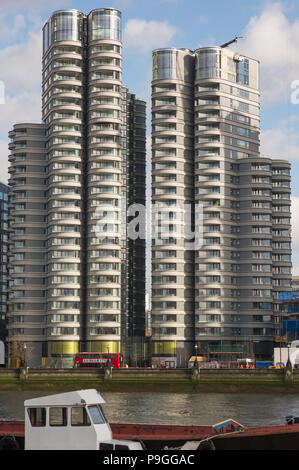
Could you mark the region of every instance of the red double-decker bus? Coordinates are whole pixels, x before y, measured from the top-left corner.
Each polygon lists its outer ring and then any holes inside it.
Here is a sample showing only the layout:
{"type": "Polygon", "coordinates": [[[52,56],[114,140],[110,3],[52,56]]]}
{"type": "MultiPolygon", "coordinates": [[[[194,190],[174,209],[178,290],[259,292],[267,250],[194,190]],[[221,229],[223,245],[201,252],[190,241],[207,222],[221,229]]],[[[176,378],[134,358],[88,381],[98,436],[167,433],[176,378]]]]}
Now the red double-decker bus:
{"type": "Polygon", "coordinates": [[[74,367],[78,368],[97,367],[106,367],[110,365],[114,368],[118,368],[122,367],[123,357],[122,359],[122,354],[118,353],[103,353],[93,352],[95,353],[87,352],[82,352],[76,354],[74,358],[74,367]]]}

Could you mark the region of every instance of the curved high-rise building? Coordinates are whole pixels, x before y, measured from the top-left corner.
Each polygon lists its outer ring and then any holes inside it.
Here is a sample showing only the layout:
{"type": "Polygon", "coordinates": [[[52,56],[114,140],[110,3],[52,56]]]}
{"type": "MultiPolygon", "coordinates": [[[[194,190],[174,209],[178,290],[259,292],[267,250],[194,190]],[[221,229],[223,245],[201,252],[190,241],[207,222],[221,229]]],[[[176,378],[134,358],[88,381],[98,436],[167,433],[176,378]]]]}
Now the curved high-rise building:
{"type": "MultiPolygon", "coordinates": [[[[42,354],[35,356],[37,363],[43,355],[43,363],[71,366],[74,354],[79,351],[94,352],[123,352],[127,361],[127,346],[134,335],[144,336],[145,324],[144,315],[137,303],[128,301],[127,297],[137,289],[140,305],[144,305],[145,289],[144,278],[140,273],[145,272],[145,250],[142,244],[129,244],[126,231],[128,205],[141,200],[145,194],[145,103],[137,100],[122,85],[121,12],[115,9],[99,8],[86,15],[76,10],[55,11],[43,28],[42,114],[43,124],[39,125],[40,139],[39,144],[43,165],[38,183],[43,199],[41,216],[42,244],[39,255],[43,261],[43,289],[38,294],[43,297],[39,313],[41,335],[38,339],[30,336],[26,324],[22,330],[25,341],[42,341],[42,354]],[[134,196],[131,188],[139,177],[138,190],[134,196]],[[132,289],[127,288],[129,278],[132,289]],[[132,162],[143,163],[136,166],[132,162]]],[[[20,171],[15,155],[18,151],[19,135],[15,129],[11,133],[11,197],[13,202],[18,196],[14,175],[20,171]]],[[[22,177],[30,176],[32,130],[29,125],[20,125],[26,134],[22,177]]],[[[13,240],[17,232],[18,213],[12,210],[10,226],[13,240]]],[[[16,328],[15,317],[10,315],[10,338],[14,341],[16,328]]],[[[14,288],[10,294],[12,312],[17,308],[16,293],[14,288]]],[[[11,265],[15,264],[19,249],[12,245],[11,265]]],[[[30,308],[25,305],[25,324],[29,318],[30,308]]],[[[18,281],[12,270],[11,287],[18,281]]],[[[26,209],[32,208],[27,200],[26,209]]],[[[25,200],[30,196],[24,193],[25,200]]]]}
{"type": "Polygon", "coordinates": [[[123,152],[122,143],[122,60],[121,25],[121,13],[116,9],[96,9],[88,15],[88,46],[87,135],[88,150],[87,157],[87,282],[87,340],[92,351],[106,352],[104,351],[116,352],[120,350],[121,270],[121,209],[122,161],[123,152]]]}
{"type": "Polygon", "coordinates": [[[83,223],[82,211],[83,199],[83,175],[85,155],[84,128],[84,101],[85,97],[84,78],[85,56],[83,26],[83,14],[74,10],[56,11],[44,27],[43,72],[43,110],[42,117],[46,127],[47,145],[47,256],[46,264],[47,284],[47,317],[46,324],[48,345],[51,349],[50,354],[68,354],[77,352],[79,347],[81,320],[83,306],[81,298],[83,269],[82,263],[83,223]]]}
{"type": "MultiPolygon", "coordinates": [[[[200,343],[201,350],[206,355],[237,348],[239,339],[246,342],[246,337],[251,334],[246,330],[250,321],[248,314],[249,305],[244,309],[245,302],[250,301],[252,285],[251,278],[252,266],[247,262],[251,255],[246,251],[251,244],[250,222],[251,214],[249,199],[250,195],[251,169],[250,160],[255,157],[259,157],[259,115],[258,62],[238,55],[231,51],[217,47],[208,47],[195,50],[195,162],[196,174],[195,178],[196,203],[201,204],[203,208],[203,243],[201,249],[196,252],[195,279],[195,341],[200,343]],[[244,171],[246,166],[248,170],[248,177],[244,171]],[[245,166],[244,159],[248,162],[245,166]]],[[[258,230],[261,224],[258,220],[256,224],[258,230]]]]}
{"type": "Polygon", "coordinates": [[[194,118],[193,78],[194,64],[194,55],[187,49],[156,49],[153,53],[152,112],[152,194],[154,223],[156,230],[152,248],[152,327],[153,361],[162,356],[170,359],[175,356],[184,363],[192,352],[194,324],[193,273],[193,252],[187,249],[187,241],[181,233],[184,228],[184,210],[186,206],[194,207],[194,144],[193,140],[194,118]]]}
{"type": "Polygon", "coordinates": [[[278,161],[259,155],[259,62],[222,47],[201,47],[193,52],[179,49],[153,50],[152,113],[153,130],[152,153],[153,175],[153,217],[158,203],[164,202],[164,215],[161,208],[160,220],[155,219],[155,231],[152,246],[152,305],[153,359],[156,363],[183,365],[188,357],[197,351],[206,358],[233,359],[254,354],[259,358],[271,358],[274,337],[278,330],[279,316],[278,291],[290,289],[291,274],[290,219],[289,163],[278,161]],[[177,207],[180,200],[190,204],[194,192],[194,206],[191,211],[191,227],[199,237],[191,250],[186,233],[162,239],[158,235],[164,219],[178,233],[172,207],[177,207]]]}

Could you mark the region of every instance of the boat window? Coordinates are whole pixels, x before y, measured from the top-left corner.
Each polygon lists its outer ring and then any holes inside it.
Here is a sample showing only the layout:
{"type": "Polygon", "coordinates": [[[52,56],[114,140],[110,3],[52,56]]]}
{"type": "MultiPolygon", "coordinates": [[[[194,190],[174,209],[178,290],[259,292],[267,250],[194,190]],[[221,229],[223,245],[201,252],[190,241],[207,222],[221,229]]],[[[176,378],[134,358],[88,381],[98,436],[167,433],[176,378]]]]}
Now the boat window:
{"type": "Polygon", "coordinates": [[[93,423],[96,424],[104,424],[105,422],[105,418],[99,406],[95,405],[93,406],[89,406],[88,409],[93,423]]]}
{"type": "Polygon", "coordinates": [[[67,426],[67,408],[57,407],[53,407],[51,408],[50,409],[49,422],[50,426],[67,426]]]}
{"type": "Polygon", "coordinates": [[[113,450],[114,446],[113,448],[113,444],[105,443],[100,443],[99,449],[102,450],[113,450]]]}
{"type": "Polygon", "coordinates": [[[29,417],[32,427],[41,427],[46,425],[46,408],[28,408],[28,413],[29,417]]]}
{"type": "Polygon", "coordinates": [[[115,445],[115,450],[129,450],[129,447],[126,445],[121,445],[117,444],[119,445],[115,445]]]}
{"type": "Polygon", "coordinates": [[[71,412],[71,425],[74,426],[87,426],[91,425],[91,423],[86,410],[84,407],[72,407],[71,412]]]}

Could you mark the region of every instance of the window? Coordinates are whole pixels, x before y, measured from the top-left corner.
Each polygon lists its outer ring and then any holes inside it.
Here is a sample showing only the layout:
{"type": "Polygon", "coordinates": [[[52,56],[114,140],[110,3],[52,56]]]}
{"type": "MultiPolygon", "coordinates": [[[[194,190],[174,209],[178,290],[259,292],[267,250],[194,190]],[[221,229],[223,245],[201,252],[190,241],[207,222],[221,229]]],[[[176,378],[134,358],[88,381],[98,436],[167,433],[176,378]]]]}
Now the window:
{"type": "Polygon", "coordinates": [[[32,428],[33,427],[42,427],[46,425],[46,409],[44,408],[29,408],[28,411],[28,413],[32,428]]]}
{"type": "Polygon", "coordinates": [[[202,314],[204,315],[198,315],[197,317],[197,321],[200,322],[220,322],[221,320],[221,315],[217,314],[206,314],[208,315],[202,314]]]}
{"type": "Polygon", "coordinates": [[[154,55],[153,62],[153,78],[155,79],[172,78],[176,79],[176,60],[177,58],[176,51],[159,51],[154,55]]]}
{"type": "Polygon", "coordinates": [[[207,327],[205,328],[195,328],[195,334],[199,336],[207,336],[205,335],[212,336],[216,336],[221,334],[221,328],[217,327],[207,327]]]}
{"type": "Polygon", "coordinates": [[[86,409],[83,407],[72,407],[71,412],[71,425],[74,426],[87,426],[91,425],[86,409]]]}
{"type": "Polygon", "coordinates": [[[105,418],[102,411],[100,407],[95,405],[96,406],[89,406],[88,409],[93,423],[96,424],[104,424],[105,422],[105,418]]]}
{"type": "Polygon", "coordinates": [[[49,409],[49,422],[50,426],[67,426],[67,408],[58,407],[54,407],[49,409]]]}
{"type": "Polygon", "coordinates": [[[245,85],[249,85],[249,60],[247,59],[243,59],[242,61],[237,63],[237,82],[242,84],[245,85]]]}

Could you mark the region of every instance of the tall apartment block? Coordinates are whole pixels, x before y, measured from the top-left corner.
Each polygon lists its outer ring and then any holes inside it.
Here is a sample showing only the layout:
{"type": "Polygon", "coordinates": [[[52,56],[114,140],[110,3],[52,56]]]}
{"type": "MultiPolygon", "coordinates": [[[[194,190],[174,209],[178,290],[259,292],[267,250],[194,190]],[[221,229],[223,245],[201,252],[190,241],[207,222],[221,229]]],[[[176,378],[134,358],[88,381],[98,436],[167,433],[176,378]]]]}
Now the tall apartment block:
{"type": "Polygon", "coordinates": [[[193,51],[182,49],[158,49],[153,52],[152,110],[152,202],[156,212],[159,207],[160,228],[152,243],[152,322],[153,362],[185,365],[188,358],[196,352],[209,358],[232,359],[254,354],[256,358],[268,358],[272,356],[273,339],[278,330],[279,316],[278,292],[289,290],[291,281],[290,188],[290,164],[283,160],[274,160],[259,155],[259,62],[223,47],[203,47],[193,51]],[[187,237],[180,234],[178,215],[185,205],[191,206],[191,228],[201,227],[201,244],[191,246],[187,237]]]}
{"type": "Polygon", "coordinates": [[[6,335],[7,313],[7,263],[8,241],[8,195],[9,187],[6,185],[0,182],[0,244],[1,242],[0,249],[0,339],[4,339],[6,335]]]}
{"type": "Polygon", "coordinates": [[[9,342],[22,338],[30,348],[32,365],[41,363],[52,365],[59,360],[66,365],[72,365],[72,355],[78,351],[97,352],[123,352],[129,336],[144,336],[145,328],[144,298],[145,294],[145,251],[141,242],[131,243],[126,238],[126,211],[129,205],[145,198],[145,103],[135,98],[122,84],[121,14],[117,9],[94,9],[88,16],[76,10],[64,10],[55,12],[43,28],[42,125],[19,124],[11,131],[10,202],[10,266],[9,313],[10,319],[9,342]]]}

